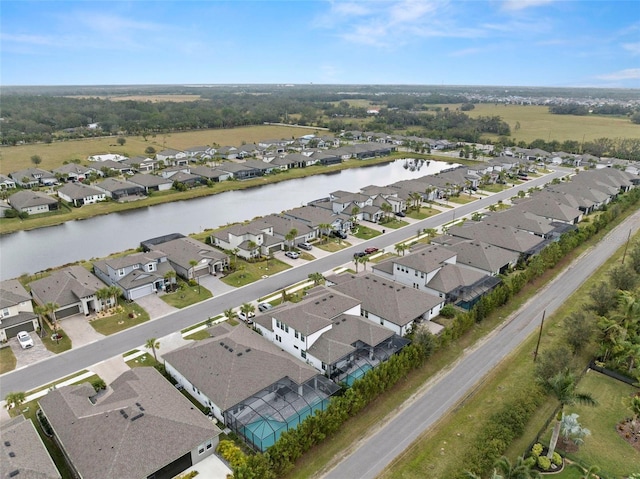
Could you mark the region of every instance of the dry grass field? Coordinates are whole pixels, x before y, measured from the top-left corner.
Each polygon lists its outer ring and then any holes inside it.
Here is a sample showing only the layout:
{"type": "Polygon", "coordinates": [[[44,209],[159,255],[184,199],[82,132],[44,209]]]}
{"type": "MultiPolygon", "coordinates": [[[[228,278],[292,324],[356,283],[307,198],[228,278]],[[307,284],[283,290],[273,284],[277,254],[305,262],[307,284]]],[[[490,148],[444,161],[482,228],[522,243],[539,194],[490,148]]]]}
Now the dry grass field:
{"type": "MultiPolygon", "coordinates": [[[[564,140],[589,141],[598,138],[640,138],[640,125],[633,124],[627,118],[617,117],[556,115],[549,113],[548,108],[543,106],[497,105],[491,104],[477,104],[474,110],[464,112],[471,117],[498,115],[511,126],[511,137],[517,141],[531,142],[536,139],[566,141],[564,140]],[[516,130],[516,122],[520,122],[520,129],[516,130]]],[[[450,109],[460,105],[449,105],[450,109]]]]}
{"type": "Polygon", "coordinates": [[[127,136],[125,145],[119,146],[116,142],[116,138],[112,137],[56,142],[49,144],[35,144],[6,147],[0,147],[0,173],[6,174],[33,166],[30,159],[34,155],[39,155],[42,159],[42,163],[38,166],[44,169],[53,169],[62,165],[64,161],[79,159],[85,165],[87,157],[95,154],[114,153],[123,154],[131,157],[144,154],[145,149],[150,146],[159,151],[165,148],[183,149],[194,146],[218,144],[223,145],[241,145],[243,141],[247,143],[257,142],[261,140],[297,137],[316,131],[315,129],[262,125],[229,129],[207,130],[162,134],[147,137],[147,142],[141,136],[127,136]]]}

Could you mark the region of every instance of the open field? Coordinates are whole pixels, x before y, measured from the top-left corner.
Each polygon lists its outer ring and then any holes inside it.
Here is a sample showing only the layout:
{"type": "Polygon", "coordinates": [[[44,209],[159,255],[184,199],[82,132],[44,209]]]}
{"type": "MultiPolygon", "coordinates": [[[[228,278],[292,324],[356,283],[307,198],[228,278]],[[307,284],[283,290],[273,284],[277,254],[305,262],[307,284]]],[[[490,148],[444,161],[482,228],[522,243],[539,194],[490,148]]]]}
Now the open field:
{"type": "Polygon", "coordinates": [[[243,141],[247,143],[252,143],[262,140],[298,137],[316,130],[312,129],[266,125],[230,129],[204,130],[152,135],[148,136],[146,142],[142,136],[127,136],[125,145],[121,146],[117,145],[115,137],[107,137],[65,141],[48,144],[35,144],[0,147],[0,173],[6,174],[33,166],[30,159],[33,155],[39,155],[42,159],[42,163],[38,167],[51,170],[60,166],[65,162],[75,159],[81,160],[82,164],[87,164],[87,157],[95,154],[116,153],[131,157],[144,154],[145,149],[150,146],[159,151],[165,148],[181,149],[201,145],[212,145],[216,143],[222,146],[229,145],[241,145],[243,141]]]}
{"type": "MultiPolygon", "coordinates": [[[[564,140],[588,141],[603,137],[612,138],[640,138],[640,125],[636,125],[630,122],[628,118],[599,116],[588,116],[556,115],[549,113],[548,108],[543,106],[500,105],[488,104],[477,104],[474,109],[465,113],[473,118],[481,116],[499,116],[508,123],[511,129],[511,137],[516,141],[530,142],[536,139],[565,141],[564,140]],[[520,122],[520,129],[516,130],[516,122],[520,122]]],[[[451,110],[459,105],[448,105],[451,110]]]]}

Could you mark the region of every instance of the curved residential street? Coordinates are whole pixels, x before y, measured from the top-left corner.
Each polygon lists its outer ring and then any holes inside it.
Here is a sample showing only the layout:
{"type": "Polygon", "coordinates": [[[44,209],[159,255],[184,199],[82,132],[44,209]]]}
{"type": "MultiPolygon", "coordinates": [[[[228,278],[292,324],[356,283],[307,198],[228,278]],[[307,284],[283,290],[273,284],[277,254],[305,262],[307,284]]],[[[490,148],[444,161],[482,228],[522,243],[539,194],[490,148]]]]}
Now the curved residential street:
{"type": "Polygon", "coordinates": [[[632,235],[640,228],[640,211],[637,211],[609,234],[596,246],[575,260],[570,266],[519,310],[506,320],[502,326],[491,333],[482,343],[466,353],[464,357],[393,418],[387,418],[386,424],[369,437],[363,439],[354,451],[323,476],[328,479],[359,478],[372,479],[376,477],[415,440],[427,429],[433,425],[461,400],[467,396],[489,371],[507,356],[534,331],[539,327],[543,311],[551,314],[591,275],[619,248],[626,243],[630,230],[632,235]]]}

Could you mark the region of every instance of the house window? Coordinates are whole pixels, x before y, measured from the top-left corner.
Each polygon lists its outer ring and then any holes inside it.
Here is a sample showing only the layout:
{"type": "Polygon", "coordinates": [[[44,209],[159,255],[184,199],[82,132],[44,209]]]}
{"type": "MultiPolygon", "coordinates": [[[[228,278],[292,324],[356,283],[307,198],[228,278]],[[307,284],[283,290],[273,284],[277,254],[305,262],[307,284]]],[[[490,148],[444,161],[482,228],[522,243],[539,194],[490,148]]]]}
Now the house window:
{"type": "Polygon", "coordinates": [[[369,316],[369,314],[367,310],[362,310],[361,313],[362,311],[362,316],[366,318],[370,317],[369,316]]]}
{"type": "Polygon", "coordinates": [[[147,271],[150,272],[154,271],[154,265],[155,264],[151,263],[147,265],[147,271]]]}
{"type": "Polygon", "coordinates": [[[282,342],[282,337],[278,335],[275,335],[276,341],[281,342],[282,342]]]}
{"type": "Polygon", "coordinates": [[[326,365],[323,361],[321,366],[322,368],[322,370],[326,370],[326,365]]]}
{"type": "Polygon", "coordinates": [[[289,328],[288,325],[285,324],[284,327],[285,332],[287,333],[289,332],[289,328]]]}
{"type": "Polygon", "coordinates": [[[306,356],[306,351],[302,350],[301,351],[301,357],[305,359],[306,359],[307,355],[306,356]]]}
{"type": "Polygon", "coordinates": [[[212,441],[207,441],[206,445],[206,449],[208,450],[212,448],[212,441]]]}
{"type": "Polygon", "coordinates": [[[384,325],[384,319],[381,318],[380,320],[380,324],[383,325],[384,325]]]}
{"type": "Polygon", "coordinates": [[[118,275],[120,276],[124,276],[125,274],[125,270],[126,269],[122,268],[118,270],[118,275]]]}
{"type": "Polygon", "coordinates": [[[297,340],[299,336],[299,335],[297,330],[294,330],[294,335],[297,340]]]}
{"type": "Polygon", "coordinates": [[[296,345],[294,345],[295,350],[296,349],[298,349],[300,348],[296,345]]]}
{"type": "Polygon", "coordinates": [[[133,269],[139,269],[140,264],[139,266],[139,264],[134,264],[133,267],[133,269]]]}
{"type": "Polygon", "coordinates": [[[8,308],[4,308],[2,311],[2,316],[5,317],[9,316],[10,312],[9,314],[9,310],[8,308]]]}
{"type": "Polygon", "coordinates": [[[302,334],[300,334],[300,339],[301,341],[305,341],[305,336],[302,334]]]}

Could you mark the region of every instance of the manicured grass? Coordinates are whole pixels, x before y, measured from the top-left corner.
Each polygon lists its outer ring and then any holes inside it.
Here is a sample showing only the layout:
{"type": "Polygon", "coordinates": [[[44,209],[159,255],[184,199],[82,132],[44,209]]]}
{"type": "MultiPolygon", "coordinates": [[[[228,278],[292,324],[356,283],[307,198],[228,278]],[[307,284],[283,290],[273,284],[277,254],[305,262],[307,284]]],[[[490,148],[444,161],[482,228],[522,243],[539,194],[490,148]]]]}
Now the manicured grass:
{"type": "Polygon", "coordinates": [[[365,240],[371,239],[376,237],[382,234],[380,231],[370,228],[360,224],[356,227],[357,231],[353,235],[358,238],[365,240]]]}
{"type": "Polygon", "coordinates": [[[102,334],[107,335],[113,334],[150,320],[148,313],[135,303],[130,303],[122,302],[119,306],[119,312],[111,316],[94,320],[89,323],[96,331],[102,334]],[[134,318],[129,317],[130,313],[134,315],[134,318]]]}
{"type": "MultiPolygon", "coordinates": [[[[53,386],[61,383],[66,382],[74,378],[82,375],[88,372],[88,370],[84,369],[73,374],[34,389],[27,391],[27,395],[33,394],[41,391],[50,389],[53,386]]],[[[76,383],[83,382],[86,380],[81,380],[76,383]]],[[[72,383],[75,384],[76,382],[72,383]]]]}
{"type": "Polygon", "coordinates": [[[13,352],[9,346],[0,349],[0,375],[15,369],[17,362],[17,360],[13,352]]]}
{"type": "Polygon", "coordinates": [[[201,330],[184,337],[184,339],[191,340],[202,340],[211,338],[211,336],[207,330],[201,330]]]}
{"type": "Polygon", "coordinates": [[[331,252],[336,252],[351,246],[351,243],[344,240],[339,241],[336,239],[330,239],[327,243],[321,244],[316,244],[317,247],[326,251],[331,252]]]}
{"type": "Polygon", "coordinates": [[[181,334],[185,334],[192,330],[204,325],[206,325],[209,323],[222,318],[225,317],[221,314],[210,318],[205,321],[203,321],[188,327],[181,330],[181,334]]]}
{"type": "Polygon", "coordinates": [[[392,257],[396,257],[399,255],[389,252],[388,252],[374,258],[369,261],[372,263],[377,264],[383,261],[392,257]]]}
{"type": "MultiPolygon", "coordinates": [[[[631,415],[629,409],[625,407],[623,401],[639,390],[638,389],[594,371],[588,371],[584,377],[580,380],[578,388],[580,392],[590,393],[598,402],[598,406],[592,407],[577,405],[565,408],[565,414],[577,413],[579,417],[578,421],[584,427],[590,429],[592,434],[585,439],[585,443],[579,447],[577,452],[569,454],[568,457],[581,464],[596,465],[601,468],[600,476],[611,478],[625,477],[638,470],[640,463],[640,453],[616,433],[616,426],[619,422],[631,415]]],[[[547,445],[551,432],[551,427],[545,432],[543,443],[547,445]]]]}
{"type": "Polygon", "coordinates": [[[58,323],[59,327],[57,329],[58,334],[61,335],[61,338],[57,340],[52,339],[53,331],[46,320],[44,322],[43,326],[45,331],[45,335],[42,339],[43,343],[48,350],[56,354],[58,354],[68,350],[72,348],[72,341],[60,326],[64,322],[58,323]]]}
{"type": "Polygon", "coordinates": [[[406,215],[407,217],[418,220],[422,220],[440,213],[440,211],[436,209],[429,207],[421,207],[419,211],[415,209],[407,210],[406,215]]]}
{"type": "Polygon", "coordinates": [[[495,184],[491,184],[483,185],[481,188],[482,190],[487,191],[493,193],[497,193],[509,188],[509,186],[505,184],[493,183],[495,184]]]}
{"type": "MultiPolygon", "coordinates": [[[[145,353],[145,354],[125,362],[130,368],[141,367],[154,367],[161,363],[154,359],[152,353],[145,353]]],[[[162,345],[160,343],[160,348],[162,345]]]]}
{"type": "Polygon", "coordinates": [[[458,196],[453,196],[449,198],[449,202],[459,204],[465,204],[470,203],[477,200],[478,198],[472,195],[472,196],[463,193],[458,196]]]}
{"type": "Polygon", "coordinates": [[[386,228],[397,229],[408,225],[409,223],[405,221],[397,219],[398,218],[393,218],[388,221],[379,224],[384,228],[386,228]]]}
{"type": "Polygon", "coordinates": [[[180,309],[185,307],[202,301],[212,297],[212,293],[207,289],[201,285],[191,286],[183,280],[178,280],[179,289],[177,291],[165,294],[159,297],[165,302],[170,305],[180,309]]]}
{"type": "Polygon", "coordinates": [[[234,259],[233,263],[236,269],[235,271],[221,278],[223,282],[231,286],[239,287],[256,281],[260,279],[265,275],[269,276],[285,270],[291,268],[288,264],[276,259],[272,259],[268,260],[268,267],[266,259],[255,262],[250,262],[246,261],[241,258],[237,258],[237,266],[234,259]]]}

